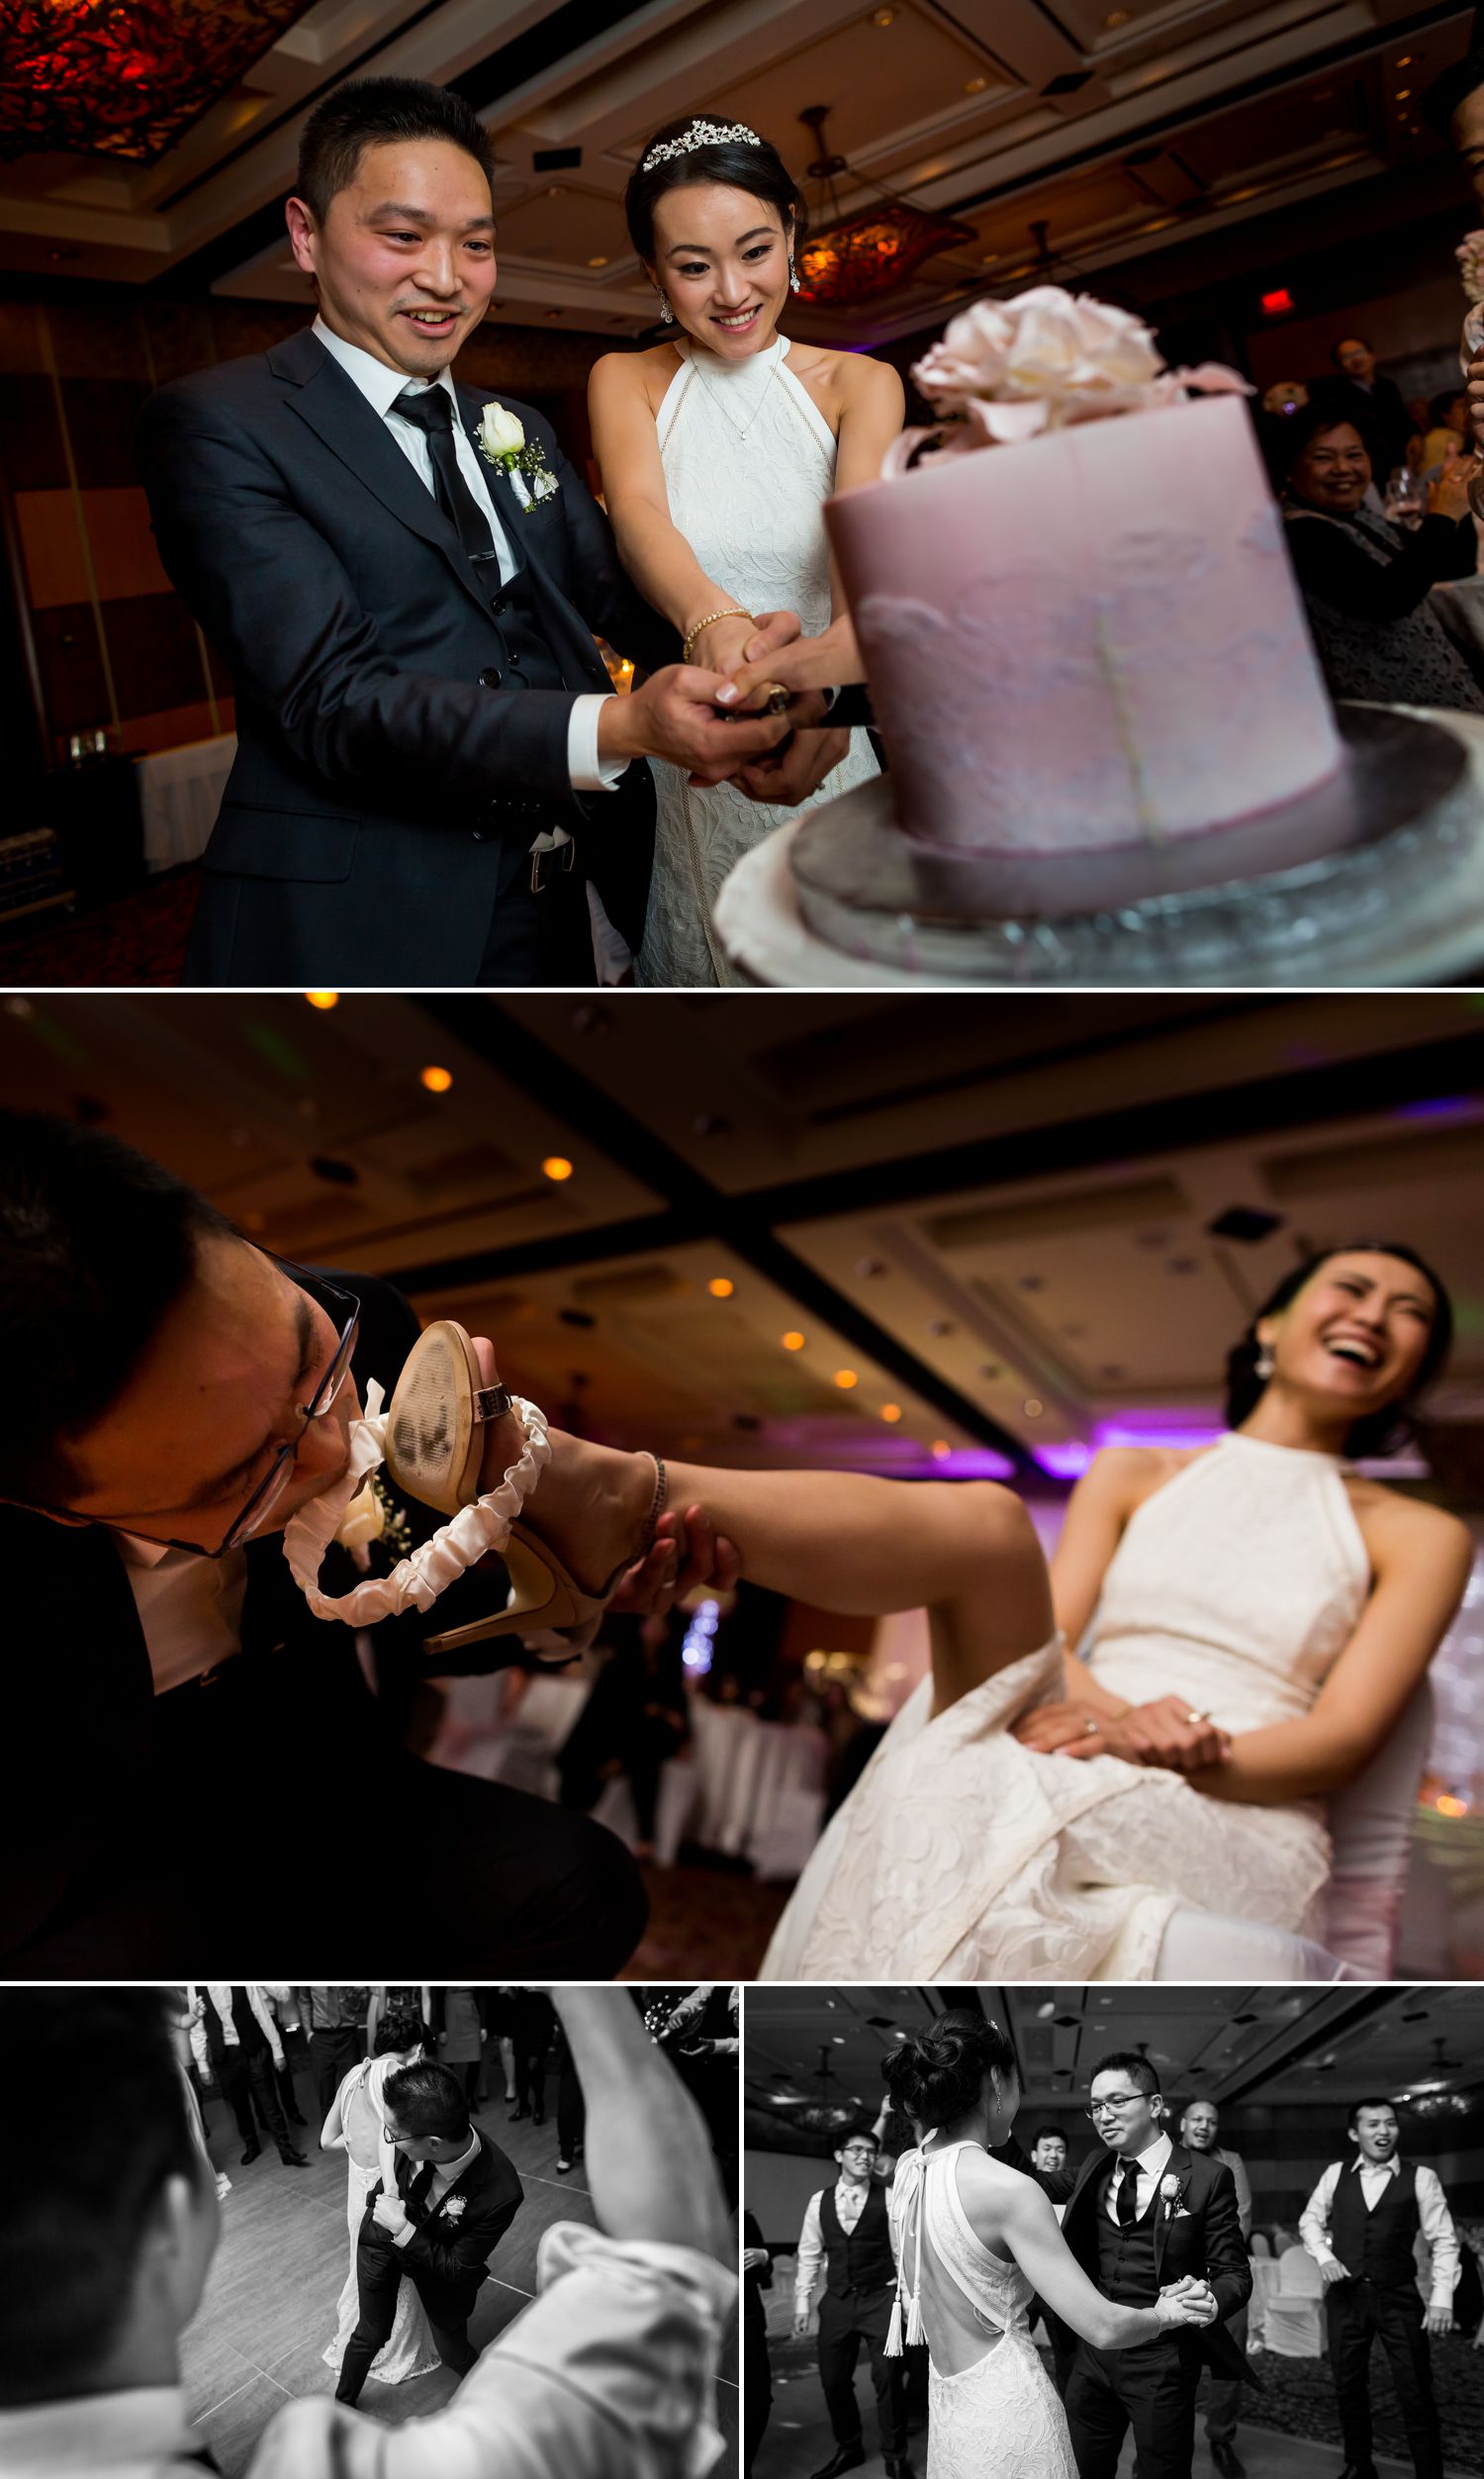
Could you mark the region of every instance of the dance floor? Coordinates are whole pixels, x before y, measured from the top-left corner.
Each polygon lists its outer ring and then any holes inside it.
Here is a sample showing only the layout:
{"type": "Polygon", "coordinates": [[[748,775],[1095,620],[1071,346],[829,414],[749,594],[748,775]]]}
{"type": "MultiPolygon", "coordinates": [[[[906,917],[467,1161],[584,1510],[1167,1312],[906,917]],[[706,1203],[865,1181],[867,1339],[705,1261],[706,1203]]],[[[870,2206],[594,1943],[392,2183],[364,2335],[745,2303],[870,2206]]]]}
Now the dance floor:
{"type": "MultiPolygon", "coordinates": [[[[214,2159],[233,2180],[223,2206],[222,2239],[200,2312],[183,2339],[183,2373],[189,2413],[201,2428],[227,2479],[243,2473],[266,2422],[291,2397],[334,2391],[335,2375],[321,2356],[335,2328],[336,2305],[348,2263],[345,2155],[320,2151],[310,2076],[301,2071],[296,2086],[310,2128],[291,2131],[312,2161],[308,2170],[284,2166],[270,2142],[252,2165],[239,2167],[240,2140],[224,2102],[207,2105],[207,2132],[214,2159]]],[[[555,2079],[548,2086],[548,2122],[508,2124],[509,2108],[502,2094],[476,2112],[476,2123],[509,2154],[523,2181],[524,2203],[495,2255],[469,2329],[473,2345],[483,2347],[510,2323],[534,2292],[536,2247],[544,2231],[558,2221],[595,2222],[581,2160],[570,2177],[556,2177],[555,2079]]],[[[453,2373],[441,2367],[397,2387],[367,2380],[359,2407],[394,2424],[437,2410],[457,2389],[453,2373]]],[[[728,2444],[721,2471],[734,2467],[738,2426],[735,2325],[724,2347],[716,2417],[728,2444]]]]}
{"type": "Polygon", "coordinates": [[[731,1869],[682,1862],[668,1868],[640,1863],[652,1909],[645,1936],[620,1977],[630,1981],[678,1982],[755,1978],[769,1939],[790,1889],[775,1883],[761,1884],[731,1869]]]}
{"type": "MultiPolygon", "coordinates": [[[[795,2343],[789,2336],[770,2339],[774,2401],[768,2431],[753,2466],[753,2479],[808,2479],[830,2456],[833,2446],[815,2367],[813,2339],[795,2343]]],[[[1343,2457],[1338,2445],[1283,2433],[1243,2418],[1235,2442],[1250,2479],[1338,2479],[1343,2457]]],[[[885,2479],[875,2427],[875,2405],[863,2352],[856,2387],[868,2456],[861,2479],[885,2479]]],[[[1218,2479],[1203,2431],[1204,2394],[1198,2407],[1192,2479],[1218,2479]]],[[[1412,2463],[1377,2452],[1374,2465],[1379,2479],[1412,2479],[1412,2463]]],[[[913,2431],[909,2439],[909,2457],[917,2479],[926,2479],[927,2433],[913,2431]]],[[[1134,2479],[1133,2439],[1126,2439],[1116,2479],[1134,2479]]],[[[1470,2479],[1470,2472],[1460,2460],[1445,2463],[1445,2479],[1470,2479]]],[[[1379,2349],[1373,2379],[1373,2400],[1382,2374],[1379,2349]]]]}

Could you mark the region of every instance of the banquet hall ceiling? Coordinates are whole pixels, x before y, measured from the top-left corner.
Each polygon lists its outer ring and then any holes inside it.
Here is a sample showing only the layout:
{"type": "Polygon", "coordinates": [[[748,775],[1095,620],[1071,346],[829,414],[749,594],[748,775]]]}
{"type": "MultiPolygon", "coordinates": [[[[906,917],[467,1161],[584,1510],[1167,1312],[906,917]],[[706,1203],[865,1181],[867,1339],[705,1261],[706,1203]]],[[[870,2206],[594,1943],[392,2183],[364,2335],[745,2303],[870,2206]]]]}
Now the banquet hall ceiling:
{"type": "MultiPolygon", "coordinates": [[[[1210,2098],[1225,2107],[1322,2104],[1340,2123],[1349,2101],[1382,2090],[1400,2095],[1432,2079],[1438,2039],[1459,2067],[1441,2078],[1456,2090],[1478,2089],[1484,2068],[1484,1989],[1409,1987],[1378,1990],[1150,1986],[1135,1989],[987,1987],[980,1991],[984,2012],[1008,2030],[1016,2050],[1024,2092],[1018,2132],[1027,2144],[1039,2108],[1076,2108],[1103,2053],[1144,2043],[1170,2099],[1210,2098]]],[[[951,1988],[750,1988],[747,1997],[744,2091],[748,2142],[818,2150],[821,2141],[793,2135],[798,2106],[818,2098],[821,2048],[829,2052],[829,2100],[844,2106],[859,2099],[873,2120],[883,2093],[880,2066],[901,2031],[911,2035],[963,1998],[951,1988]]],[[[1077,2155],[1092,2145],[1091,2129],[1071,2146],[1077,2155]]]]}
{"type": "Polygon", "coordinates": [[[98,155],[32,152],[0,165],[0,268],[296,302],[307,298],[284,239],[280,201],[290,185],[299,131],[312,102],[346,75],[392,71],[460,85],[496,135],[501,256],[495,317],[528,325],[541,317],[591,334],[638,334],[655,309],[622,228],[620,192],[649,131],[677,113],[698,109],[763,130],[802,177],[814,144],[796,116],[812,104],[830,107],[829,144],[849,159],[841,206],[869,204],[877,181],[967,222],[974,238],[930,260],[872,317],[795,309],[797,333],[869,342],[923,327],[955,300],[1035,277],[1043,223],[1052,275],[1078,280],[1265,215],[1389,173],[1387,216],[1459,202],[1462,184],[1440,144],[1416,115],[1421,88],[1463,49],[1472,9],[1381,0],[657,0],[626,8],[581,0],[314,0],[153,164],[98,155]]]}
{"type": "Polygon", "coordinates": [[[504,1375],[566,1423],[674,1454],[893,1470],[1074,1472],[1098,1435],[1211,1432],[1225,1352],[1257,1302],[1302,1250],[1367,1232],[1411,1240],[1454,1287],[1461,1332],[1429,1450],[1441,1482],[1477,1505],[1484,1490],[1484,1306],[1475,1236],[1484,1218],[1484,1005],[1475,994],[879,1000],[871,997],[416,999],[349,994],[325,1011],[297,997],[37,996],[0,1001],[0,1085],[9,1096],[103,1123],[171,1164],[278,1254],[397,1277],[424,1316],[449,1313],[498,1339],[504,1375]]]}

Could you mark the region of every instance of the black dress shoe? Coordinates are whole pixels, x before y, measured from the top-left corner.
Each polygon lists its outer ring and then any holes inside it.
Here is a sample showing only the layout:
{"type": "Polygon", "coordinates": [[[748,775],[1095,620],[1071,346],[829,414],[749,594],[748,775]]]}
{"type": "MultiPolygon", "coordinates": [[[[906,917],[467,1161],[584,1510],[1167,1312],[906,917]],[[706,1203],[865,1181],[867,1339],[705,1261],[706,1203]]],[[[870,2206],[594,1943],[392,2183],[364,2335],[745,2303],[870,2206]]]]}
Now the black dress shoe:
{"type": "Polygon", "coordinates": [[[241,2165],[248,2165],[261,2154],[261,2145],[254,2139],[247,2145],[240,2156],[241,2165]]]}
{"type": "Polygon", "coordinates": [[[286,2115],[290,2124],[300,2127],[306,2127],[308,2123],[304,2116],[296,2111],[288,2111],[286,2115]]]}
{"type": "Polygon", "coordinates": [[[546,2121],[546,2113],[543,2107],[538,2106],[531,2113],[533,2125],[542,2126],[546,2121]]]}
{"type": "Polygon", "coordinates": [[[840,2445],[830,2459],[815,2473],[811,2475],[811,2479],[839,2479],[839,2475],[863,2465],[866,2458],[863,2440],[858,2439],[852,2442],[840,2445]]]}
{"type": "Polygon", "coordinates": [[[1230,2439],[1210,2439],[1210,2450],[1213,2463],[1218,2473],[1222,2474],[1222,2479],[1247,2479],[1246,2467],[1230,2439]]]}
{"type": "Polygon", "coordinates": [[[914,2479],[912,2466],[906,2455],[894,2457],[884,2456],[884,2467],[887,2479],[914,2479]]]}
{"type": "Polygon", "coordinates": [[[529,2117],[531,2113],[526,2105],[522,2104],[510,2113],[509,2123],[512,2123],[529,2117]]]}
{"type": "Polygon", "coordinates": [[[299,2166],[310,2166],[307,2156],[293,2147],[281,2148],[280,2157],[284,2165],[299,2166]]]}

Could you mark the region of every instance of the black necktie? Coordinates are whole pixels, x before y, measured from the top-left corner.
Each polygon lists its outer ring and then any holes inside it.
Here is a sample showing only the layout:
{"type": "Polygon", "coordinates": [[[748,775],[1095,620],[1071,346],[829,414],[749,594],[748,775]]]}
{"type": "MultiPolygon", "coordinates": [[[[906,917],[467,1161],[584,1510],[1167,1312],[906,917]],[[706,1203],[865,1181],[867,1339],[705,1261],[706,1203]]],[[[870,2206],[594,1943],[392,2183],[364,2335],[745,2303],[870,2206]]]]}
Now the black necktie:
{"type": "Polygon", "coordinates": [[[1127,2162],[1123,2167],[1117,2202],[1117,2217],[1120,2225],[1124,2230],[1133,2227],[1137,2220],[1137,2165],[1127,2162]]]}
{"type": "Polygon", "coordinates": [[[448,392],[438,385],[420,390],[411,386],[396,398],[393,410],[420,429],[427,438],[434,476],[434,497],[454,527],[466,556],[477,561],[497,558],[496,546],[488,521],[459,469],[453,432],[453,404],[448,392]]]}

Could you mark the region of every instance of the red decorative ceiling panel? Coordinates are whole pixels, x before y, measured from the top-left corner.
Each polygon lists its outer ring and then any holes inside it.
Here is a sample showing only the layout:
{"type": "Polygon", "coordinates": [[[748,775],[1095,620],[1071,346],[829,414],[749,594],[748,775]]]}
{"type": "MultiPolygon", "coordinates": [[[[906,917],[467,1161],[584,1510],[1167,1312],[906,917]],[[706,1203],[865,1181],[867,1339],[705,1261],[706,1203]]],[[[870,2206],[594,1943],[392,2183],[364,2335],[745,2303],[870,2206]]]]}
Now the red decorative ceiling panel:
{"type": "Polygon", "coordinates": [[[153,162],[267,50],[286,28],[305,13],[310,0],[21,0],[0,10],[0,158],[38,152],[72,152],[153,162]]]}

